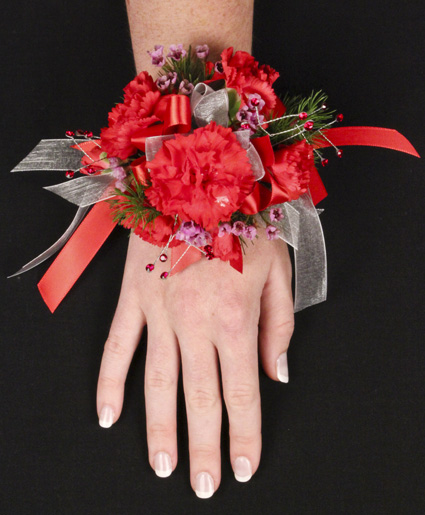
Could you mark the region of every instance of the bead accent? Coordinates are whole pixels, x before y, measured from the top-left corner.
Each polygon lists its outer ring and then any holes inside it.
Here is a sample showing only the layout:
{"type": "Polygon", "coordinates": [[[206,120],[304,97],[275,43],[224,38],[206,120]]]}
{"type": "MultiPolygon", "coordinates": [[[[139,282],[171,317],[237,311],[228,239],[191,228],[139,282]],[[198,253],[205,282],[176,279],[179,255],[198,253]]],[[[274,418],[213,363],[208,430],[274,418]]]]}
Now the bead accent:
{"type": "Polygon", "coordinates": [[[329,161],[327,158],[321,160],[321,164],[324,168],[325,167],[328,165],[329,161]]]}
{"type": "Polygon", "coordinates": [[[93,138],[93,132],[91,131],[84,131],[84,136],[88,138],[93,138]]]}
{"type": "Polygon", "coordinates": [[[83,129],[79,129],[75,131],[75,135],[79,137],[80,137],[84,136],[86,131],[82,130],[83,129]]]}
{"type": "Polygon", "coordinates": [[[164,280],[168,277],[169,273],[170,272],[163,272],[160,276],[160,278],[164,280]]]}
{"type": "Polygon", "coordinates": [[[168,256],[164,253],[163,253],[159,256],[159,260],[162,262],[166,262],[168,258],[168,256]]]}
{"type": "Polygon", "coordinates": [[[308,113],[306,112],[300,112],[298,116],[300,120],[304,120],[307,119],[308,115],[308,113]]]}
{"type": "Polygon", "coordinates": [[[304,124],[304,128],[307,130],[312,130],[314,126],[314,122],[310,120],[308,121],[304,124]]]}
{"type": "Polygon", "coordinates": [[[66,171],[65,175],[67,179],[72,179],[74,177],[75,173],[73,170],[70,170],[66,171]]]}
{"type": "Polygon", "coordinates": [[[344,117],[342,113],[341,113],[339,114],[338,114],[336,118],[337,122],[342,122],[344,117]]]}
{"type": "Polygon", "coordinates": [[[151,272],[153,271],[155,267],[154,264],[147,264],[146,266],[146,270],[147,272],[151,272]]]}
{"type": "Polygon", "coordinates": [[[337,154],[338,158],[342,158],[343,154],[343,150],[339,149],[338,148],[337,154]]]}
{"type": "Polygon", "coordinates": [[[75,136],[75,135],[74,131],[67,130],[65,133],[66,136],[70,138],[75,136]]]}

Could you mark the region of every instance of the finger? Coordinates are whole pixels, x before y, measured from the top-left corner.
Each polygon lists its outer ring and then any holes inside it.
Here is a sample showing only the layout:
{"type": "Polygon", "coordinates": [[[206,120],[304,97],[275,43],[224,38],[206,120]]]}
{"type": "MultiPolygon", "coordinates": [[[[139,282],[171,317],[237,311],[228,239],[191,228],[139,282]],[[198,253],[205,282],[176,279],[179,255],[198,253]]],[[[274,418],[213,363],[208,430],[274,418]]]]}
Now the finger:
{"type": "Polygon", "coordinates": [[[222,374],[223,394],[229,418],[230,452],[230,460],[237,480],[243,482],[248,481],[256,471],[259,465],[261,452],[261,405],[258,374],[258,352],[257,347],[258,327],[256,323],[250,330],[240,330],[231,338],[220,341],[219,350],[220,366],[222,374]]]}
{"type": "Polygon", "coordinates": [[[259,347],[262,364],[266,373],[270,378],[284,382],[288,382],[289,378],[287,360],[287,351],[294,328],[294,317],[291,284],[291,264],[286,244],[283,259],[281,254],[277,255],[271,264],[269,275],[266,282],[261,299],[261,312],[259,328],[259,347]]]}
{"type": "Polygon", "coordinates": [[[192,342],[185,341],[178,335],[181,352],[184,391],[185,395],[188,424],[191,484],[198,497],[203,498],[211,497],[219,485],[221,477],[220,468],[220,441],[222,408],[221,401],[217,355],[216,350],[212,343],[201,339],[192,342]]]}
{"type": "Polygon", "coordinates": [[[177,460],[176,400],[179,369],[179,353],[177,339],[171,328],[154,322],[148,324],[148,340],[145,375],[145,393],[147,436],[150,464],[159,477],[168,477],[176,466],[177,460]]]}
{"type": "Polygon", "coordinates": [[[143,328],[146,322],[144,314],[132,295],[128,291],[123,282],[123,288],[107,341],[106,341],[102,358],[97,389],[97,410],[101,427],[107,428],[117,421],[122,411],[125,381],[132,358],[140,340],[143,328]]]}

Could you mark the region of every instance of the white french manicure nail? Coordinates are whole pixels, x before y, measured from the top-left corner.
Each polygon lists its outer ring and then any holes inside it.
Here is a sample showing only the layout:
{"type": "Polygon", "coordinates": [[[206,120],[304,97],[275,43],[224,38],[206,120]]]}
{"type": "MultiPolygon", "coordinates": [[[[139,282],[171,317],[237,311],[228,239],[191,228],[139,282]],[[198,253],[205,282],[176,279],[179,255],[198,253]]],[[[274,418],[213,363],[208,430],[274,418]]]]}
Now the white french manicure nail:
{"type": "Polygon", "coordinates": [[[237,481],[242,482],[246,482],[250,480],[252,476],[252,469],[251,464],[248,458],[241,456],[237,457],[234,463],[234,474],[237,481]]]}
{"type": "Polygon", "coordinates": [[[286,383],[288,383],[289,379],[288,367],[287,358],[287,353],[285,352],[278,357],[277,362],[277,376],[280,381],[286,383]]]}
{"type": "Polygon", "coordinates": [[[169,454],[161,451],[156,454],[154,458],[154,466],[155,472],[158,477],[165,478],[171,475],[172,471],[172,465],[171,458],[169,454]]]}
{"type": "Polygon", "coordinates": [[[109,428],[113,425],[114,419],[114,412],[111,406],[108,405],[104,405],[101,410],[101,412],[99,418],[99,425],[104,428],[109,428]]]}
{"type": "Polygon", "coordinates": [[[196,483],[195,492],[198,497],[204,499],[211,497],[214,493],[214,482],[212,476],[206,472],[200,472],[196,477],[196,483]]]}

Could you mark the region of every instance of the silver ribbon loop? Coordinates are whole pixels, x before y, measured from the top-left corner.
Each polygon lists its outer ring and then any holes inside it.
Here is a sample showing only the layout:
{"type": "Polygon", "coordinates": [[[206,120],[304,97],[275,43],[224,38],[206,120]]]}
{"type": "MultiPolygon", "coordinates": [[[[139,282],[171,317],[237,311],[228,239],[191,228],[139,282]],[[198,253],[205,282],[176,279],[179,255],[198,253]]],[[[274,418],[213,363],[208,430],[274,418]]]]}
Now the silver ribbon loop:
{"type": "Polygon", "coordinates": [[[228,113],[229,109],[229,100],[226,88],[215,91],[209,86],[204,83],[198,83],[192,92],[191,97],[191,109],[195,122],[198,127],[202,127],[213,121],[222,126],[227,127],[229,117],[228,113]]]}
{"type": "Polygon", "coordinates": [[[29,262],[16,272],[7,278],[11,278],[26,272],[34,268],[46,260],[61,249],[72,235],[79,225],[83,219],[89,208],[90,207],[80,207],[70,225],[62,236],[50,247],[38,256],[29,262]]]}
{"type": "Polygon", "coordinates": [[[72,203],[80,207],[85,207],[115,196],[114,187],[115,179],[111,172],[103,175],[86,176],[43,188],[58,195],[72,203]]]}
{"type": "Polygon", "coordinates": [[[76,139],[77,140],[64,139],[46,139],[40,141],[37,145],[11,172],[34,171],[43,171],[52,170],[59,171],[76,170],[80,168],[81,164],[81,152],[69,146],[73,143],[81,143],[88,140],[76,139]]]}

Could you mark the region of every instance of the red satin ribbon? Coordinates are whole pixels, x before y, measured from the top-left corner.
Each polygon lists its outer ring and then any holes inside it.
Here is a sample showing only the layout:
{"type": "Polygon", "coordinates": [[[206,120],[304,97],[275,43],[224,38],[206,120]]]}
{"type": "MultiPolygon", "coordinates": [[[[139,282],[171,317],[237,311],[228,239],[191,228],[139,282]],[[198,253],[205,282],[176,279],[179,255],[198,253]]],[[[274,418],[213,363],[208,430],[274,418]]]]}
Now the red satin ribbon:
{"type": "MultiPolygon", "coordinates": [[[[100,202],[94,206],[57,257],[37,286],[44,300],[51,311],[55,310],[87,266],[112,231],[116,224],[112,220],[110,206],[105,202],[100,202]]],[[[325,134],[336,146],[352,145],[373,146],[393,149],[419,157],[419,155],[407,139],[395,130],[375,127],[344,127],[327,130],[325,134]]],[[[190,131],[190,104],[188,113],[186,100],[177,100],[164,107],[170,110],[165,123],[158,126],[163,130],[167,122],[169,130],[185,132],[190,131]]],[[[263,186],[260,194],[256,193],[252,201],[247,201],[247,209],[253,212],[254,206],[264,206],[267,202],[280,203],[286,201],[275,180],[268,173],[266,180],[271,186],[271,191],[263,186]]],[[[274,157],[270,153],[271,145],[263,137],[252,140],[266,167],[274,163],[274,157]]],[[[317,171],[311,177],[310,190],[316,203],[327,194],[317,171]]],[[[201,253],[192,247],[181,260],[172,273],[176,273],[202,257],[201,253]]],[[[185,244],[173,248],[171,264],[175,264],[186,248],[185,244]]],[[[144,157],[133,162],[133,168],[141,174],[145,173],[143,167],[144,157]]],[[[229,263],[236,269],[242,272],[242,251],[239,258],[229,263]]],[[[330,147],[330,142],[322,141],[315,148],[330,147]]],[[[188,96],[174,95],[188,100],[188,96]]]]}
{"type": "Polygon", "coordinates": [[[131,142],[140,150],[145,152],[145,148],[146,138],[155,136],[179,133],[188,133],[191,129],[191,116],[190,101],[188,96],[184,95],[171,94],[161,97],[154,111],[154,115],[164,121],[136,131],[131,138],[131,142]]]}
{"type": "Polygon", "coordinates": [[[116,225],[112,218],[112,212],[109,204],[104,201],[94,205],[94,206],[64,247],[38,284],[38,288],[45,302],[52,313],[64,298],[108,237],[116,225]]]}

